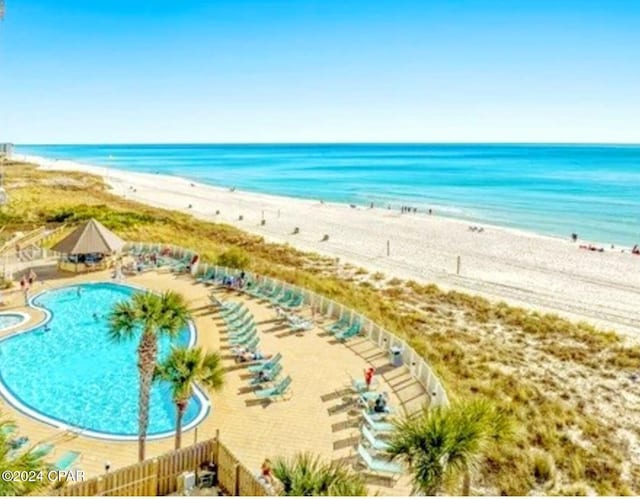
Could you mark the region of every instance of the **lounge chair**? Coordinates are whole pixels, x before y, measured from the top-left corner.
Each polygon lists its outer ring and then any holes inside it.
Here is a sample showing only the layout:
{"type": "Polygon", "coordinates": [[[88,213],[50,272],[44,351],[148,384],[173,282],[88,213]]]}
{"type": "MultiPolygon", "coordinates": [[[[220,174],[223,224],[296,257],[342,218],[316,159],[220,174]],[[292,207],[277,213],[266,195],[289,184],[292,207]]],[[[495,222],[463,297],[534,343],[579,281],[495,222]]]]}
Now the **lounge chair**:
{"type": "Polygon", "coordinates": [[[326,331],[332,334],[335,334],[343,330],[348,327],[349,323],[349,320],[345,317],[343,317],[336,322],[326,327],[325,328],[326,331]]]}
{"type": "Polygon", "coordinates": [[[257,334],[257,330],[253,330],[245,335],[235,338],[231,338],[229,341],[231,345],[237,346],[241,345],[245,345],[249,343],[254,340],[254,338],[258,337],[257,334]]]}
{"type": "Polygon", "coordinates": [[[53,466],[56,470],[65,471],[70,469],[75,463],[79,458],[82,454],[80,452],[72,451],[68,451],[56,461],[53,466]]]}
{"type": "Polygon", "coordinates": [[[229,340],[240,340],[246,337],[258,332],[258,329],[255,324],[248,324],[240,330],[236,331],[229,331],[229,340]]]}
{"type": "Polygon", "coordinates": [[[262,285],[254,287],[254,288],[247,291],[248,294],[256,298],[257,298],[261,299],[264,295],[272,291],[273,288],[271,286],[268,282],[266,282],[262,284],[262,285]]]}
{"type": "Polygon", "coordinates": [[[237,336],[251,329],[256,327],[256,324],[252,317],[247,317],[243,322],[233,325],[227,326],[227,333],[231,336],[237,336]]]}
{"type": "Polygon", "coordinates": [[[362,444],[358,444],[358,454],[367,467],[372,471],[379,473],[395,475],[401,474],[404,471],[402,465],[396,462],[386,460],[378,457],[374,457],[362,444]]]}
{"type": "Polygon", "coordinates": [[[304,299],[304,297],[300,294],[295,294],[288,302],[283,304],[283,307],[290,310],[292,309],[296,309],[302,306],[304,299]]]}
{"type": "Polygon", "coordinates": [[[238,309],[242,306],[239,302],[235,302],[229,301],[224,302],[218,298],[212,293],[209,297],[211,303],[217,307],[222,312],[230,312],[238,309]]]}
{"type": "Polygon", "coordinates": [[[258,335],[254,336],[248,343],[240,345],[234,346],[231,349],[232,354],[236,357],[248,351],[251,352],[255,352],[258,346],[260,339],[258,335]]]}
{"type": "Polygon", "coordinates": [[[180,260],[171,264],[170,265],[170,270],[176,272],[182,272],[186,270],[186,269],[190,264],[192,256],[187,256],[189,257],[184,257],[180,260]]]}
{"type": "Polygon", "coordinates": [[[344,341],[353,337],[357,336],[360,332],[361,327],[359,322],[357,322],[352,325],[346,330],[338,333],[335,336],[336,339],[340,341],[344,341]]]}
{"type": "Polygon", "coordinates": [[[220,314],[223,318],[230,317],[237,313],[243,306],[241,302],[237,302],[232,305],[222,310],[220,310],[220,314]]]}
{"type": "Polygon", "coordinates": [[[312,321],[296,316],[288,316],[287,320],[289,327],[294,331],[304,331],[312,329],[314,327],[314,323],[312,321]]]}
{"type": "Polygon", "coordinates": [[[46,456],[52,452],[55,448],[53,444],[47,443],[41,443],[36,445],[33,449],[29,450],[31,455],[37,458],[42,458],[46,456]]]}
{"type": "Polygon", "coordinates": [[[277,286],[266,292],[261,295],[261,298],[265,300],[270,301],[280,295],[281,292],[283,288],[282,286],[277,286]]]}
{"type": "Polygon", "coordinates": [[[263,294],[267,292],[268,288],[266,285],[262,285],[258,286],[255,285],[250,288],[246,290],[247,294],[248,294],[253,297],[259,299],[261,298],[263,294]]]}
{"type": "Polygon", "coordinates": [[[349,374],[350,380],[350,386],[353,391],[357,393],[361,393],[365,392],[370,391],[371,388],[374,388],[379,385],[379,381],[374,377],[368,387],[364,380],[354,378],[351,374],[349,374]]]}
{"type": "Polygon", "coordinates": [[[17,425],[14,423],[6,423],[2,428],[2,435],[6,437],[14,433],[17,429],[17,425]]]}
{"type": "Polygon", "coordinates": [[[376,437],[366,425],[362,425],[361,430],[362,434],[364,438],[375,451],[385,452],[390,449],[390,444],[384,440],[376,437]]]}
{"type": "Polygon", "coordinates": [[[267,359],[257,364],[252,365],[248,367],[248,370],[253,373],[257,373],[262,370],[271,368],[275,364],[279,363],[283,356],[278,352],[273,358],[267,359]]]}
{"type": "Polygon", "coordinates": [[[359,392],[358,400],[359,404],[363,407],[368,407],[369,402],[374,401],[377,399],[380,394],[378,392],[374,391],[361,391],[363,392],[359,392]]]}
{"type": "Polygon", "coordinates": [[[260,371],[254,376],[250,382],[250,386],[256,386],[261,385],[267,382],[273,382],[281,372],[283,367],[278,363],[273,365],[270,369],[264,369],[260,371]],[[265,373],[266,380],[261,377],[259,373],[265,373]]]}
{"type": "Polygon", "coordinates": [[[227,331],[230,336],[236,336],[246,331],[256,327],[255,320],[254,322],[253,317],[247,317],[244,322],[233,325],[227,326],[227,331]]]}
{"type": "Polygon", "coordinates": [[[282,380],[275,386],[270,388],[259,390],[255,392],[258,399],[267,399],[272,400],[283,396],[287,392],[292,381],[291,377],[288,376],[282,380]]]}
{"type": "Polygon", "coordinates": [[[196,279],[196,282],[201,283],[207,283],[215,278],[215,269],[209,269],[207,272],[196,279]]]}
{"type": "Polygon", "coordinates": [[[362,413],[365,422],[371,430],[377,433],[388,433],[394,431],[395,427],[393,424],[387,422],[381,421],[375,421],[368,412],[367,410],[363,410],[362,413]]]}
{"type": "Polygon", "coordinates": [[[240,327],[245,324],[248,320],[252,320],[253,318],[252,314],[246,309],[242,309],[244,310],[238,312],[232,316],[223,318],[226,325],[231,328],[236,328],[240,327]]]}
{"type": "Polygon", "coordinates": [[[292,299],[293,295],[291,290],[285,290],[281,297],[277,297],[271,300],[271,303],[275,305],[283,305],[283,306],[292,299]]]}

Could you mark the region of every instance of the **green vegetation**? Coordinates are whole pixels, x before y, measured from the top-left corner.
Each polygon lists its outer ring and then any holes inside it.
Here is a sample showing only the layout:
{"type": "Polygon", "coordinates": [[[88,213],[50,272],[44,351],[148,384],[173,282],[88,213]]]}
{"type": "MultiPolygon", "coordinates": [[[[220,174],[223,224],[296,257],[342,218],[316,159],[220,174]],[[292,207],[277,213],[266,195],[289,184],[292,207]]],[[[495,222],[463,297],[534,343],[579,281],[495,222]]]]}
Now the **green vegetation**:
{"type": "Polygon", "coordinates": [[[235,247],[248,257],[243,266],[251,271],[297,284],[347,305],[400,336],[428,360],[442,380],[453,401],[481,396],[492,401],[498,410],[514,420],[514,437],[498,449],[488,448],[474,475],[474,487],[496,494],[526,495],[545,486],[545,493],[580,493],[621,494],[640,493],[640,473],[637,461],[626,476],[622,472],[624,463],[633,459],[625,445],[616,434],[623,422],[638,436],[640,424],[628,416],[630,411],[615,393],[638,388],[623,381],[640,369],[640,348],[626,345],[615,333],[600,331],[585,323],[573,323],[557,316],[489,302],[482,298],[396,278],[367,284],[366,275],[355,276],[357,269],[339,264],[336,259],[300,252],[288,246],[272,244],[227,225],[199,221],[187,215],[149,207],[113,196],[97,177],[79,173],[44,172],[25,165],[14,168],[8,164],[6,185],[11,201],[0,213],[0,221],[6,232],[31,229],[62,213],[73,212],[96,217],[127,240],[178,244],[196,250],[206,262],[219,262],[219,257],[235,247]],[[540,460],[541,452],[554,466],[553,478],[543,483],[545,472],[540,460]]]}
{"type": "Polygon", "coordinates": [[[36,493],[44,488],[48,482],[48,471],[52,468],[45,462],[43,453],[34,452],[33,448],[28,449],[23,452],[14,448],[16,439],[14,432],[16,427],[13,422],[2,418],[0,413],[0,472],[10,471],[18,479],[0,479],[0,496],[18,496],[36,493]],[[38,476],[38,473],[42,473],[42,480],[29,480],[23,478],[38,476]]]}
{"type": "Polygon", "coordinates": [[[282,495],[289,496],[368,496],[367,489],[361,477],[344,466],[333,463],[325,463],[317,456],[307,453],[299,453],[291,459],[279,458],[274,459],[273,474],[279,481],[282,486],[282,495]]]}
{"type": "Polygon", "coordinates": [[[220,355],[216,352],[212,353],[204,353],[201,348],[174,347],[168,357],[156,366],[154,378],[169,383],[172,393],[172,397],[176,407],[176,425],[175,448],[179,450],[181,446],[182,424],[183,417],[188,405],[189,401],[193,394],[193,385],[197,383],[210,390],[220,390],[224,383],[224,370],[222,366],[220,355]]]}
{"type": "Polygon", "coordinates": [[[437,495],[447,479],[453,481],[460,475],[464,476],[462,495],[469,495],[471,471],[490,447],[496,446],[511,435],[510,424],[506,416],[485,400],[476,399],[470,402],[457,403],[445,408],[426,409],[417,417],[409,417],[396,423],[396,428],[390,439],[389,454],[395,458],[400,458],[406,463],[413,476],[414,492],[430,496],[437,495]]]}
{"type": "Polygon", "coordinates": [[[224,252],[219,255],[216,260],[217,265],[229,267],[230,268],[245,269],[248,267],[250,259],[246,252],[239,248],[230,248],[224,252]]]}
{"type": "Polygon", "coordinates": [[[143,461],[145,457],[145,446],[149,420],[149,405],[150,391],[156,368],[158,345],[158,338],[162,336],[176,337],[187,324],[189,314],[185,300],[181,295],[172,291],[168,291],[159,295],[149,292],[134,294],[130,300],[117,303],[109,316],[109,336],[113,342],[130,341],[135,340],[139,330],[141,331],[138,349],[138,366],[140,379],[139,402],[139,461],[143,461]]]}

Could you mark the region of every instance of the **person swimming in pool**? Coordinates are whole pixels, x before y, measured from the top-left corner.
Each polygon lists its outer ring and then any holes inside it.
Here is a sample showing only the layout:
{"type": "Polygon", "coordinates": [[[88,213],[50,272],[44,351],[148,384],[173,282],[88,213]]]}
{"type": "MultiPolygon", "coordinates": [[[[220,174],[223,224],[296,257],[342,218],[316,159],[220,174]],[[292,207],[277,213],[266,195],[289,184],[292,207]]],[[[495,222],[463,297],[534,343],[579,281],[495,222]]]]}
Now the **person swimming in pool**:
{"type": "Polygon", "coordinates": [[[79,299],[82,295],[82,290],[79,286],[76,291],[77,291],[77,295],[79,299]]]}
{"type": "Polygon", "coordinates": [[[98,313],[97,312],[93,312],[93,319],[96,321],[98,321],[100,317],[98,313]]]}

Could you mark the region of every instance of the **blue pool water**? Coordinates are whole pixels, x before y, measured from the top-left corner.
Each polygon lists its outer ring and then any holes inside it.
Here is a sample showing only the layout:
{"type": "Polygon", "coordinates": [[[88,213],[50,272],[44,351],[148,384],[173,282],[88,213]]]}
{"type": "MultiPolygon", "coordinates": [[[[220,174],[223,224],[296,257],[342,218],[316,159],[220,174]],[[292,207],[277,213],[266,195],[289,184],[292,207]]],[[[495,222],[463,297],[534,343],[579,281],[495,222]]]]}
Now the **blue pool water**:
{"type": "Polygon", "coordinates": [[[482,223],[491,223],[565,237],[574,232],[586,239],[630,245],[640,242],[640,145],[540,145],[416,144],[266,145],[160,145],[112,145],[18,146],[16,152],[60,159],[70,159],[111,168],[176,175],[207,183],[266,193],[361,204],[376,203],[380,206],[410,205],[422,209],[434,208],[436,213],[482,223]]]}
{"type": "MultiPolygon", "coordinates": [[[[0,342],[0,374],[3,385],[20,404],[38,413],[37,417],[44,416],[74,427],[97,433],[132,437],[137,435],[138,396],[137,341],[113,343],[107,337],[108,326],[106,316],[116,302],[130,298],[135,290],[127,286],[109,283],[82,284],[81,296],[77,293],[78,285],[45,292],[35,297],[34,305],[47,309],[52,315],[46,332],[44,327],[10,337],[0,342]]],[[[167,385],[155,384],[151,393],[149,436],[175,431],[175,411],[167,385]]],[[[204,405],[200,399],[194,396],[189,404],[184,421],[185,426],[195,421],[204,412],[204,405]]],[[[171,346],[171,341],[162,338],[159,343],[159,358],[166,356],[171,346]]],[[[184,330],[174,344],[189,345],[191,332],[184,330]]]]}
{"type": "Polygon", "coordinates": [[[18,325],[26,320],[24,316],[18,314],[10,313],[2,313],[0,316],[0,330],[7,329],[18,325]]]}

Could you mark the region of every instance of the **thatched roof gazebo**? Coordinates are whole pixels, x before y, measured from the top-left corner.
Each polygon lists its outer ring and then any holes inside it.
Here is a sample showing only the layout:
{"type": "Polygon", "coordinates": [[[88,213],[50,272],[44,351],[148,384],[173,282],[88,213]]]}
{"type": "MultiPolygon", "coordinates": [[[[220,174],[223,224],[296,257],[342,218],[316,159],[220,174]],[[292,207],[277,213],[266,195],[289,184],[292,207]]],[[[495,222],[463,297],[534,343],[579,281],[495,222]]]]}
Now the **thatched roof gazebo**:
{"type": "Polygon", "coordinates": [[[108,268],[110,262],[108,257],[117,254],[124,246],[126,242],[94,219],[91,219],[81,225],[50,249],[62,255],[59,264],[59,269],[75,272],[80,272],[94,270],[102,270],[108,268]]]}

